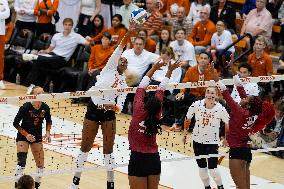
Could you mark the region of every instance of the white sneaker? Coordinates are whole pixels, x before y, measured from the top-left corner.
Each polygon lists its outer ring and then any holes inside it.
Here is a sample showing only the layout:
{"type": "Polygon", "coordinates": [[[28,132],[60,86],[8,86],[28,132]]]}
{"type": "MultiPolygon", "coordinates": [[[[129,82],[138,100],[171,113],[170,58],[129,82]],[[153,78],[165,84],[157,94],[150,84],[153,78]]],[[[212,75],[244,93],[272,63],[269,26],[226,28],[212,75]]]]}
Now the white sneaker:
{"type": "Polygon", "coordinates": [[[1,80],[0,83],[0,90],[6,89],[5,85],[4,84],[3,80],[1,80]]]}
{"type": "Polygon", "coordinates": [[[67,189],[79,189],[79,185],[75,185],[73,182],[72,185],[67,189]]]}
{"type": "Polygon", "coordinates": [[[32,90],[35,86],[36,85],[32,84],[27,88],[27,90],[26,94],[29,95],[31,94],[32,90]]]}
{"type": "Polygon", "coordinates": [[[22,57],[24,61],[28,61],[37,60],[38,56],[39,55],[29,54],[24,53],[22,56],[22,57]]]}

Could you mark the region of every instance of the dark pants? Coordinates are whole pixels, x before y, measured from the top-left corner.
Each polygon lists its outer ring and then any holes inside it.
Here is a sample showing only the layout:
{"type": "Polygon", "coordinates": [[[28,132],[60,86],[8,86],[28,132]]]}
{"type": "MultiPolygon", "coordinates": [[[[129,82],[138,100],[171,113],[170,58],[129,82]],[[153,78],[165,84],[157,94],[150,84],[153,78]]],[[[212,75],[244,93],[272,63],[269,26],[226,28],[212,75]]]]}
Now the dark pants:
{"type": "Polygon", "coordinates": [[[63,67],[67,67],[67,63],[64,57],[58,56],[53,53],[49,53],[53,56],[49,57],[47,57],[39,55],[37,60],[32,62],[32,68],[30,73],[28,77],[28,82],[29,80],[30,84],[40,85],[40,83],[38,81],[39,76],[44,72],[52,71],[56,71],[63,67]]]}
{"type": "Polygon", "coordinates": [[[19,31],[21,31],[23,29],[27,29],[33,32],[34,34],[36,26],[36,22],[26,22],[18,20],[17,19],[15,26],[18,30],[19,31]]]}
{"type": "Polygon", "coordinates": [[[281,39],[281,45],[284,45],[284,23],[282,26],[281,24],[281,29],[280,33],[281,39]]]}
{"type": "Polygon", "coordinates": [[[55,25],[54,25],[51,23],[37,23],[36,26],[36,36],[40,36],[43,33],[49,33],[51,35],[55,34],[56,30],[55,29],[55,25]]]}
{"type": "Polygon", "coordinates": [[[101,70],[98,70],[94,71],[90,76],[88,72],[89,71],[84,71],[79,74],[77,82],[77,91],[84,91],[89,89],[93,86],[94,86],[97,81],[97,76],[100,74],[101,70]]]}
{"type": "Polygon", "coordinates": [[[174,109],[175,123],[181,126],[183,126],[183,123],[189,107],[190,107],[193,102],[199,99],[199,97],[194,96],[186,92],[184,95],[184,98],[181,100],[175,100],[174,105],[174,109]]]}

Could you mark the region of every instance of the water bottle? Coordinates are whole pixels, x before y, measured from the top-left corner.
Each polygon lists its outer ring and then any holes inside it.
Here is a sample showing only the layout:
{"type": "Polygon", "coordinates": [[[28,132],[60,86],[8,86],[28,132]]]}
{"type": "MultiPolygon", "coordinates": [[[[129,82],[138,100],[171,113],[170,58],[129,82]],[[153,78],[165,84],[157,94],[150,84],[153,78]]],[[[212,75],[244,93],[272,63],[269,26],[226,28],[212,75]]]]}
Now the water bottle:
{"type": "Polygon", "coordinates": [[[20,85],[20,75],[21,74],[17,73],[16,78],[16,84],[19,85],[20,85]]]}
{"type": "Polygon", "coordinates": [[[49,85],[49,93],[53,93],[53,89],[54,85],[52,80],[49,85]]]}

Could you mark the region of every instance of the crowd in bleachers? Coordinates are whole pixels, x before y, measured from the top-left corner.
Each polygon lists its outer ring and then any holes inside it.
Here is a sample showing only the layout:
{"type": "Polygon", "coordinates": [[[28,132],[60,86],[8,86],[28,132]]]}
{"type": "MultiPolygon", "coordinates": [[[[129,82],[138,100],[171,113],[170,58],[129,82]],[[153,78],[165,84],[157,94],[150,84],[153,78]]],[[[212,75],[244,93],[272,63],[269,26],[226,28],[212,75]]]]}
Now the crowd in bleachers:
{"type": "MultiPolygon", "coordinates": [[[[274,74],[284,74],[284,55],[283,51],[275,70],[270,54],[271,50],[279,51],[284,50],[284,0],[273,0],[268,2],[264,0],[251,0],[241,1],[242,4],[225,0],[198,0],[194,1],[184,0],[151,0],[141,1],[124,0],[117,1],[95,0],[82,0],[77,24],[68,18],[59,18],[63,22],[64,32],[57,33],[55,25],[60,16],[57,9],[61,0],[16,0],[10,1],[11,5],[10,17],[3,17],[2,13],[4,9],[0,3],[1,20],[5,19],[6,28],[5,41],[5,56],[4,77],[0,79],[0,88],[5,89],[2,79],[15,82],[18,75],[21,79],[20,83],[29,87],[29,92],[35,84],[41,86],[48,90],[52,82],[54,92],[61,92],[73,90],[88,90],[96,81],[97,77],[116,47],[123,38],[128,29],[131,12],[139,7],[145,8],[149,15],[146,22],[130,35],[127,46],[122,56],[128,60],[128,68],[126,75],[128,86],[137,86],[145,73],[160,55],[170,55],[169,46],[173,49],[175,55],[172,59],[181,60],[181,69],[176,72],[170,82],[193,82],[211,80],[213,75],[207,69],[209,62],[214,61],[216,70],[222,78],[231,77],[230,69],[246,69],[247,73],[244,77],[253,76],[268,76],[274,74]],[[230,45],[239,38],[246,44],[240,47],[240,42],[234,45],[230,45]],[[239,62],[246,62],[250,66],[238,67],[239,62]],[[111,15],[111,27],[106,23],[111,15]],[[241,53],[248,49],[247,53],[239,58],[241,53]],[[197,56],[204,51],[209,55],[197,56]],[[109,7],[115,7],[110,12],[109,7]],[[281,30],[274,30],[275,27],[281,30]]],[[[170,130],[178,130],[182,128],[184,118],[183,114],[193,101],[203,97],[205,92],[202,88],[169,91],[166,101],[168,108],[164,108],[164,114],[165,124],[172,126],[170,130]]],[[[282,81],[272,84],[259,84],[259,91],[257,95],[262,94],[272,97],[277,101],[283,94],[284,86],[282,81]]],[[[283,136],[283,121],[276,120],[277,131],[272,129],[273,135],[283,136]],[[278,130],[280,122],[282,129],[278,130]]],[[[128,95],[124,112],[131,112],[131,104],[134,96],[128,95]]],[[[283,120],[283,98],[281,104],[275,103],[281,115],[279,119],[283,120]]],[[[153,80],[153,85],[161,82],[158,75],[153,80]]],[[[261,134],[272,138],[267,130],[261,134]]],[[[161,74],[166,73],[165,69],[161,74]]]]}

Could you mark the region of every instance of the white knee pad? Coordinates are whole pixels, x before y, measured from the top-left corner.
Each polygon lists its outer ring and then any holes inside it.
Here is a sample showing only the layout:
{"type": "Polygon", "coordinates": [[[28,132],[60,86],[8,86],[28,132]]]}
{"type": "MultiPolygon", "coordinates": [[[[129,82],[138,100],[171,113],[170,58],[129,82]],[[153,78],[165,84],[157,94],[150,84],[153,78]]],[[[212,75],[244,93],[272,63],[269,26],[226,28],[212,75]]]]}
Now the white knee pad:
{"type": "Polygon", "coordinates": [[[209,172],[211,176],[219,187],[220,185],[221,187],[222,183],[221,177],[217,168],[213,169],[209,169],[209,172]]]}

